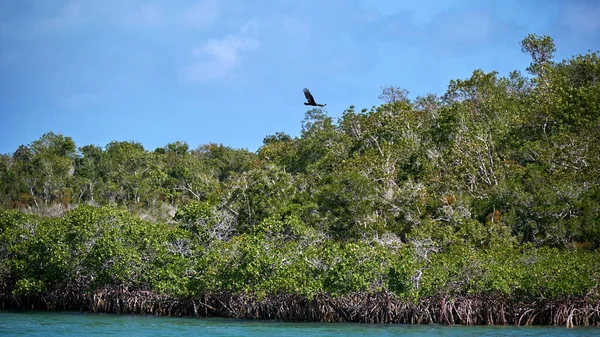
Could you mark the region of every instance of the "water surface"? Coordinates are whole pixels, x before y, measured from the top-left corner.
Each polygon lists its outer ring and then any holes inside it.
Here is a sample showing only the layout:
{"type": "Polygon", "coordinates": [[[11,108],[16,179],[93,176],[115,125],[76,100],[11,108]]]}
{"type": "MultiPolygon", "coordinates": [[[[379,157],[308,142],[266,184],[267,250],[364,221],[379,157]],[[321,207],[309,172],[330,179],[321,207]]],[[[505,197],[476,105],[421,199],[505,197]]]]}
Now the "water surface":
{"type": "Polygon", "coordinates": [[[417,336],[421,337],[440,336],[536,336],[559,337],[584,336],[600,336],[600,328],[580,328],[568,329],[561,327],[494,327],[480,326],[476,327],[429,325],[376,325],[341,323],[288,323],[272,321],[262,321],[210,318],[182,318],[128,315],[61,312],[0,312],[0,336],[42,336],[47,337],[70,336],[174,336],[182,337],[191,336],[237,336],[260,337],[283,336],[366,336],[370,337],[391,336],[417,336]]]}

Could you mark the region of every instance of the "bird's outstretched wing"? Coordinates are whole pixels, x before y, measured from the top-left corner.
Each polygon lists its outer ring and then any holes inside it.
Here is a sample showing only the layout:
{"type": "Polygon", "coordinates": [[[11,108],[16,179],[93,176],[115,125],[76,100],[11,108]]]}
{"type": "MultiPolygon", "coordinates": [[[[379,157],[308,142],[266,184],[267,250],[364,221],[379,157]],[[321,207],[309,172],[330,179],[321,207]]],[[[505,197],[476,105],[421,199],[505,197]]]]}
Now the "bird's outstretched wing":
{"type": "Polygon", "coordinates": [[[306,98],[308,102],[307,103],[311,105],[316,105],[316,103],[312,95],[308,89],[306,88],[304,88],[303,91],[306,98]]]}

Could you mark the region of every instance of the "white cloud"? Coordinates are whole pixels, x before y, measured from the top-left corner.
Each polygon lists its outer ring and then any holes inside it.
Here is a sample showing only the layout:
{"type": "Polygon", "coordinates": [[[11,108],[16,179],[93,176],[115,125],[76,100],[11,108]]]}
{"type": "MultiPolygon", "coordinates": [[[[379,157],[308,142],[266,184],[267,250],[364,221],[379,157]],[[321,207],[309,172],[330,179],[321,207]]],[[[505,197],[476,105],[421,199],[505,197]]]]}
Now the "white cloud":
{"type": "Polygon", "coordinates": [[[241,60],[241,54],[246,51],[252,51],[258,49],[260,45],[259,41],[252,38],[231,36],[221,39],[214,39],[209,41],[204,45],[193,50],[192,54],[199,59],[191,65],[184,69],[183,75],[186,80],[194,82],[205,82],[223,78],[229,75],[239,67],[241,60]]]}
{"type": "Polygon", "coordinates": [[[183,15],[183,22],[188,28],[203,29],[210,27],[216,23],[219,13],[218,2],[215,0],[201,0],[193,6],[185,11],[183,15]]]}

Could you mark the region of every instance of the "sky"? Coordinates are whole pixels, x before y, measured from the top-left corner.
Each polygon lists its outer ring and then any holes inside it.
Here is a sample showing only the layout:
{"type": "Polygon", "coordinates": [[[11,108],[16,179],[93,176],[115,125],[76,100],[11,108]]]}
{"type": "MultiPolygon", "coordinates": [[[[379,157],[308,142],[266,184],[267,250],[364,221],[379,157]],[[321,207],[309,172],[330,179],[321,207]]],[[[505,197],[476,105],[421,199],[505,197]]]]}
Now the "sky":
{"type": "Polygon", "coordinates": [[[600,49],[600,1],[592,0],[427,0],[411,1],[389,0],[195,0],[162,1],[155,0],[0,0],[0,154],[13,152],[21,145],[27,145],[49,132],[72,137],[78,147],[92,144],[103,147],[112,141],[136,141],[150,151],[176,141],[187,142],[192,150],[203,144],[218,143],[235,148],[257,151],[265,136],[283,132],[298,137],[306,111],[302,89],[308,87],[318,103],[326,103],[326,113],[336,119],[352,104],[358,110],[382,104],[378,97],[385,86],[398,86],[409,91],[411,98],[431,93],[443,95],[450,80],[468,78],[474,70],[497,71],[503,76],[514,70],[524,71],[531,59],[520,50],[520,41],[529,33],[550,35],[556,42],[556,61],[600,49]]]}

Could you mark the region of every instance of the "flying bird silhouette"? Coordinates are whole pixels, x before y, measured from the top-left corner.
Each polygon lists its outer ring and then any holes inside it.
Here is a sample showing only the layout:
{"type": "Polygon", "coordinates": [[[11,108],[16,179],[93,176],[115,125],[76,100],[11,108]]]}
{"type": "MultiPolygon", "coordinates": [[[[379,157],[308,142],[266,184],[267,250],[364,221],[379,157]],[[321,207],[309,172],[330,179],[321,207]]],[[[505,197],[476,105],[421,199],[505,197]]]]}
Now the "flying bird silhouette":
{"type": "Polygon", "coordinates": [[[316,103],[312,95],[308,89],[304,87],[303,91],[306,98],[307,102],[304,102],[304,105],[306,105],[323,107],[327,104],[320,104],[316,103]]]}

